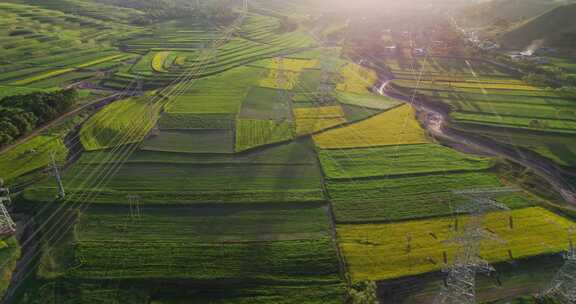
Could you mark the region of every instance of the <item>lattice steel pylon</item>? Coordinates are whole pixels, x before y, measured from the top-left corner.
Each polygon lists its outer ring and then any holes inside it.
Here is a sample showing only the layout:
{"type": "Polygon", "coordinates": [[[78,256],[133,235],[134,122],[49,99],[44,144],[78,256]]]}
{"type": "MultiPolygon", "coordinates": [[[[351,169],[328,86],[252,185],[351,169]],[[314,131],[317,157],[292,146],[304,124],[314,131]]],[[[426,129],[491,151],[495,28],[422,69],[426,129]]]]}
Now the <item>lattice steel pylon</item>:
{"type": "Polygon", "coordinates": [[[278,101],[274,107],[274,111],[277,119],[280,123],[286,119],[285,111],[285,107],[291,103],[290,96],[288,92],[289,84],[286,76],[286,72],[284,68],[284,56],[282,55],[278,57],[277,62],[278,63],[276,71],[277,72],[276,79],[276,84],[278,88],[278,101]]]}
{"type": "Polygon", "coordinates": [[[320,62],[321,66],[321,79],[320,84],[318,88],[318,94],[321,104],[324,105],[330,103],[332,100],[332,93],[333,89],[332,84],[332,76],[335,71],[334,70],[333,58],[328,54],[321,58],[320,62]]]}
{"type": "Polygon", "coordinates": [[[467,197],[468,201],[457,208],[457,214],[468,214],[468,219],[463,228],[450,242],[457,244],[457,252],[451,265],[446,265],[443,271],[447,273],[442,289],[435,299],[433,304],[471,304],[476,303],[476,275],[479,273],[489,274],[495,270],[491,265],[480,256],[480,247],[483,241],[490,239],[493,240],[499,240],[497,236],[487,230],[484,226],[484,217],[487,212],[495,210],[510,210],[506,206],[495,201],[490,197],[494,194],[517,191],[517,188],[495,188],[491,189],[476,189],[460,191],[456,191],[453,193],[467,197]]]}
{"type": "Polygon", "coordinates": [[[243,11],[244,15],[248,14],[248,0],[243,0],[243,11]]]}
{"type": "Polygon", "coordinates": [[[8,187],[4,186],[4,182],[0,178],[0,236],[13,235],[16,231],[16,226],[9,213],[6,206],[11,204],[10,191],[8,187]]]}
{"type": "Polygon", "coordinates": [[[137,218],[141,218],[142,215],[140,203],[140,196],[136,195],[128,195],[127,197],[129,202],[130,210],[130,217],[133,219],[137,218]]]}
{"type": "Polygon", "coordinates": [[[63,184],[56,160],[55,154],[53,153],[52,152],[51,157],[51,158],[53,173],[56,179],[58,191],[58,198],[61,199],[66,197],[66,193],[63,184]]]}
{"type": "Polygon", "coordinates": [[[564,254],[564,258],[565,262],[553,279],[548,288],[543,291],[540,296],[542,298],[552,298],[558,302],[564,304],[569,304],[576,303],[576,250],[574,247],[572,235],[569,241],[569,248],[564,254]]]}

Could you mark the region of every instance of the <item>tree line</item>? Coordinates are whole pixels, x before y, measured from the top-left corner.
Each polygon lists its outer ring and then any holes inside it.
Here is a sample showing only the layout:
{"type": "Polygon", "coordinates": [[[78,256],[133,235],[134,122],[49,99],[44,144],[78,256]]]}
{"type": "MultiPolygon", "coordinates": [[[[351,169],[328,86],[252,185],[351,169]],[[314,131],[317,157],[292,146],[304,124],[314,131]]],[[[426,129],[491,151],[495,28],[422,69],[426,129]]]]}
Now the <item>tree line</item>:
{"type": "Polygon", "coordinates": [[[0,146],[8,144],[38,127],[54,119],[64,112],[70,109],[76,101],[78,97],[78,92],[74,89],[67,89],[51,92],[37,92],[29,94],[12,96],[6,97],[0,100],[0,146]]]}

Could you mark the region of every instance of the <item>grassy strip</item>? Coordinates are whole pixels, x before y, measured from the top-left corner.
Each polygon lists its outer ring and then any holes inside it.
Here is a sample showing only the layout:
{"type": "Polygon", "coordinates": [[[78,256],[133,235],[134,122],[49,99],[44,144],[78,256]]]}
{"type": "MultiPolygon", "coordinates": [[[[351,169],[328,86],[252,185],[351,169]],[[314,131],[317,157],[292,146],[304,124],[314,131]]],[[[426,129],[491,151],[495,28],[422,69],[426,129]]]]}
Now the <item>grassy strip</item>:
{"type": "Polygon", "coordinates": [[[76,69],[74,68],[62,68],[64,69],[59,69],[55,70],[45,73],[31,77],[11,83],[11,85],[15,85],[18,86],[22,85],[26,85],[46,79],[57,76],[74,71],[76,69]]]}

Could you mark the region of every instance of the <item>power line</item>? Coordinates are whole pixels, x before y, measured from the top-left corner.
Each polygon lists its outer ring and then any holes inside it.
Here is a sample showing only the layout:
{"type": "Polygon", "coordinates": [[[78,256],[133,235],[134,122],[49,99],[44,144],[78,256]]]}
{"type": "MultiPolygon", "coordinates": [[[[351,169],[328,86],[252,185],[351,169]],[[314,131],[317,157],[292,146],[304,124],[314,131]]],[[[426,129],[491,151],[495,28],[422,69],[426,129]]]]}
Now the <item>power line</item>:
{"type": "Polygon", "coordinates": [[[56,160],[55,153],[51,153],[51,156],[50,154],[52,165],[53,173],[55,177],[57,183],[58,193],[58,199],[62,199],[66,197],[66,193],[63,184],[56,160]]]}
{"type": "Polygon", "coordinates": [[[16,226],[9,213],[5,205],[11,205],[10,189],[4,186],[4,182],[0,178],[0,235],[13,235],[16,231],[16,226]]]}
{"type": "Polygon", "coordinates": [[[570,304],[576,302],[576,250],[574,246],[572,237],[573,231],[570,231],[569,248],[563,255],[565,262],[553,279],[548,288],[543,291],[539,296],[541,298],[552,298],[562,304],[570,304]]]}
{"type": "MultiPolygon", "coordinates": [[[[501,241],[494,233],[487,230],[484,226],[484,218],[487,212],[498,210],[509,210],[508,207],[491,199],[496,194],[518,191],[514,188],[485,188],[483,189],[474,189],[459,191],[454,191],[455,194],[465,196],[468,200],[456,208],[457,214],[467,214],[469,218],[464,227],[453,239],[449,240],[450,243],[455,243],[457,247],[457,252],[451,265],[444,268],[443,271],[448,273],[444,281],[444,285],[434,301],[433,304],[472,304],[476,303],[476,273],[490,274],[496,270],[485,260],[480,255],[480,249],[482,242],[489,239],[494,240],[501,241]]],[[[458,229],[458,221],[455,225],[456,232],[458,229]]],[[[447,261],[446,253],[444,253],[446,265],[447,261]]]]}

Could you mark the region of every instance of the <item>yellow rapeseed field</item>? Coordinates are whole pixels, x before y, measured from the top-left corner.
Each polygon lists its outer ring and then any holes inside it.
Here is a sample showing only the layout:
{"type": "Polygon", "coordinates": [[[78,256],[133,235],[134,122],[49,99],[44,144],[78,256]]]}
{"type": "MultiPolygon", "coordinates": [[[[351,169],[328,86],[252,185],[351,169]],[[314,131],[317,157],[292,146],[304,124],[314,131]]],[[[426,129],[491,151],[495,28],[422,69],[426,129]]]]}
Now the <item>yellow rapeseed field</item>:
{"type": "Polygon", "coordinates": [[[293,110],[295,119],[304,119],[325,118],[335,118],[344,116],[341,106],[325,106],[323,107],[316,107],[296,108],[293,110]]]}
{"type": "Polygon", "coordinates": [[[314,136],[314,141],[318,147],[325,149],[364,147],[381,146],[403,144],[407,144],[426,143],[427,141],[423,130],[415,118],[415,114],[413,108],[409,105],[403,105],[360,122],[344,127],[327,131],[314,136]]]}
{"type": "Polygon", "coordinates": [[[156,72],[163,73],[167,72],[164,68],[164,64],[170,53],[169,51],[163,51],[155,54],[152,61],[152,69],[156,72]]]}
{"type": "Polygon", "coordinates": [[[375,85],[378,79],[377,75],[374,71],[356,64],[350,63],[341,68],[340,73],[342,81],[337,84],[337,90],[339,91],[360,94],[371,94],[370,88],[375,85]]]}
{"type": "Polygon", "coordinates": [[[346,122],[341,106],[327,106],[325,107],[296,108],[293,110],[296,123],[296,131],[297,135],[304,135],[313,133],[324,129],[342,124],[346,122]]]}
{"type": "MultiPolygon", "coordinates": [[[[440,218],[436,219],[422,220],[386,224],[339,225],[337,229],[341,246],[353,281],[370,280],[381,280],[419,274],[442,269],[445,251],[450,263],[457,249],[453,242],[447,241],[457,235],[454,229],[455,220],[451,218],[440,218]]],[[[497,212],[488,214],[485,219],[485,226],[502,240],[487,240],[482,243],[480,255],[491,263],[562,251],[568,247],[569,229],[574,223],[538,206],[506,212],[497,212]],[[512,216],[512,225],[509,224],[512,216]]],[[[463,227],[467,219],[461,219],[458,226],[463,227]]]]}
{"type": "Polygon", "coordinates": [[[259,83],[259,86],[267,88],[280,89],[288,90],[292,90],[298,81],[299,73],[295,72],[285,71],[284,74],[284,83],[281,85],[278,80],[279,74],[278,70],[270,69],[266,75],[266,76],[261,79],[259,83]]]}
{"type": "Polygon", "coordinates": [[[126,57],[125,54],[121,54],[117,55],[113,55],[98,59],[79,65],[78,64],[78,68],[86,68],[95,65],[107,62],[124,57],[126,57]]]}
{"type": "Polygon", "coordinates": [[[62,68],[64,69],[59,69],[48,72],[30,77],[25,79],[13,82],[11,85],[21,86],[22,85],[26,85],[43,80],[53,77],[59,76],[63,74],[71,72],[75,70],[74,68],[62,68]]]}

